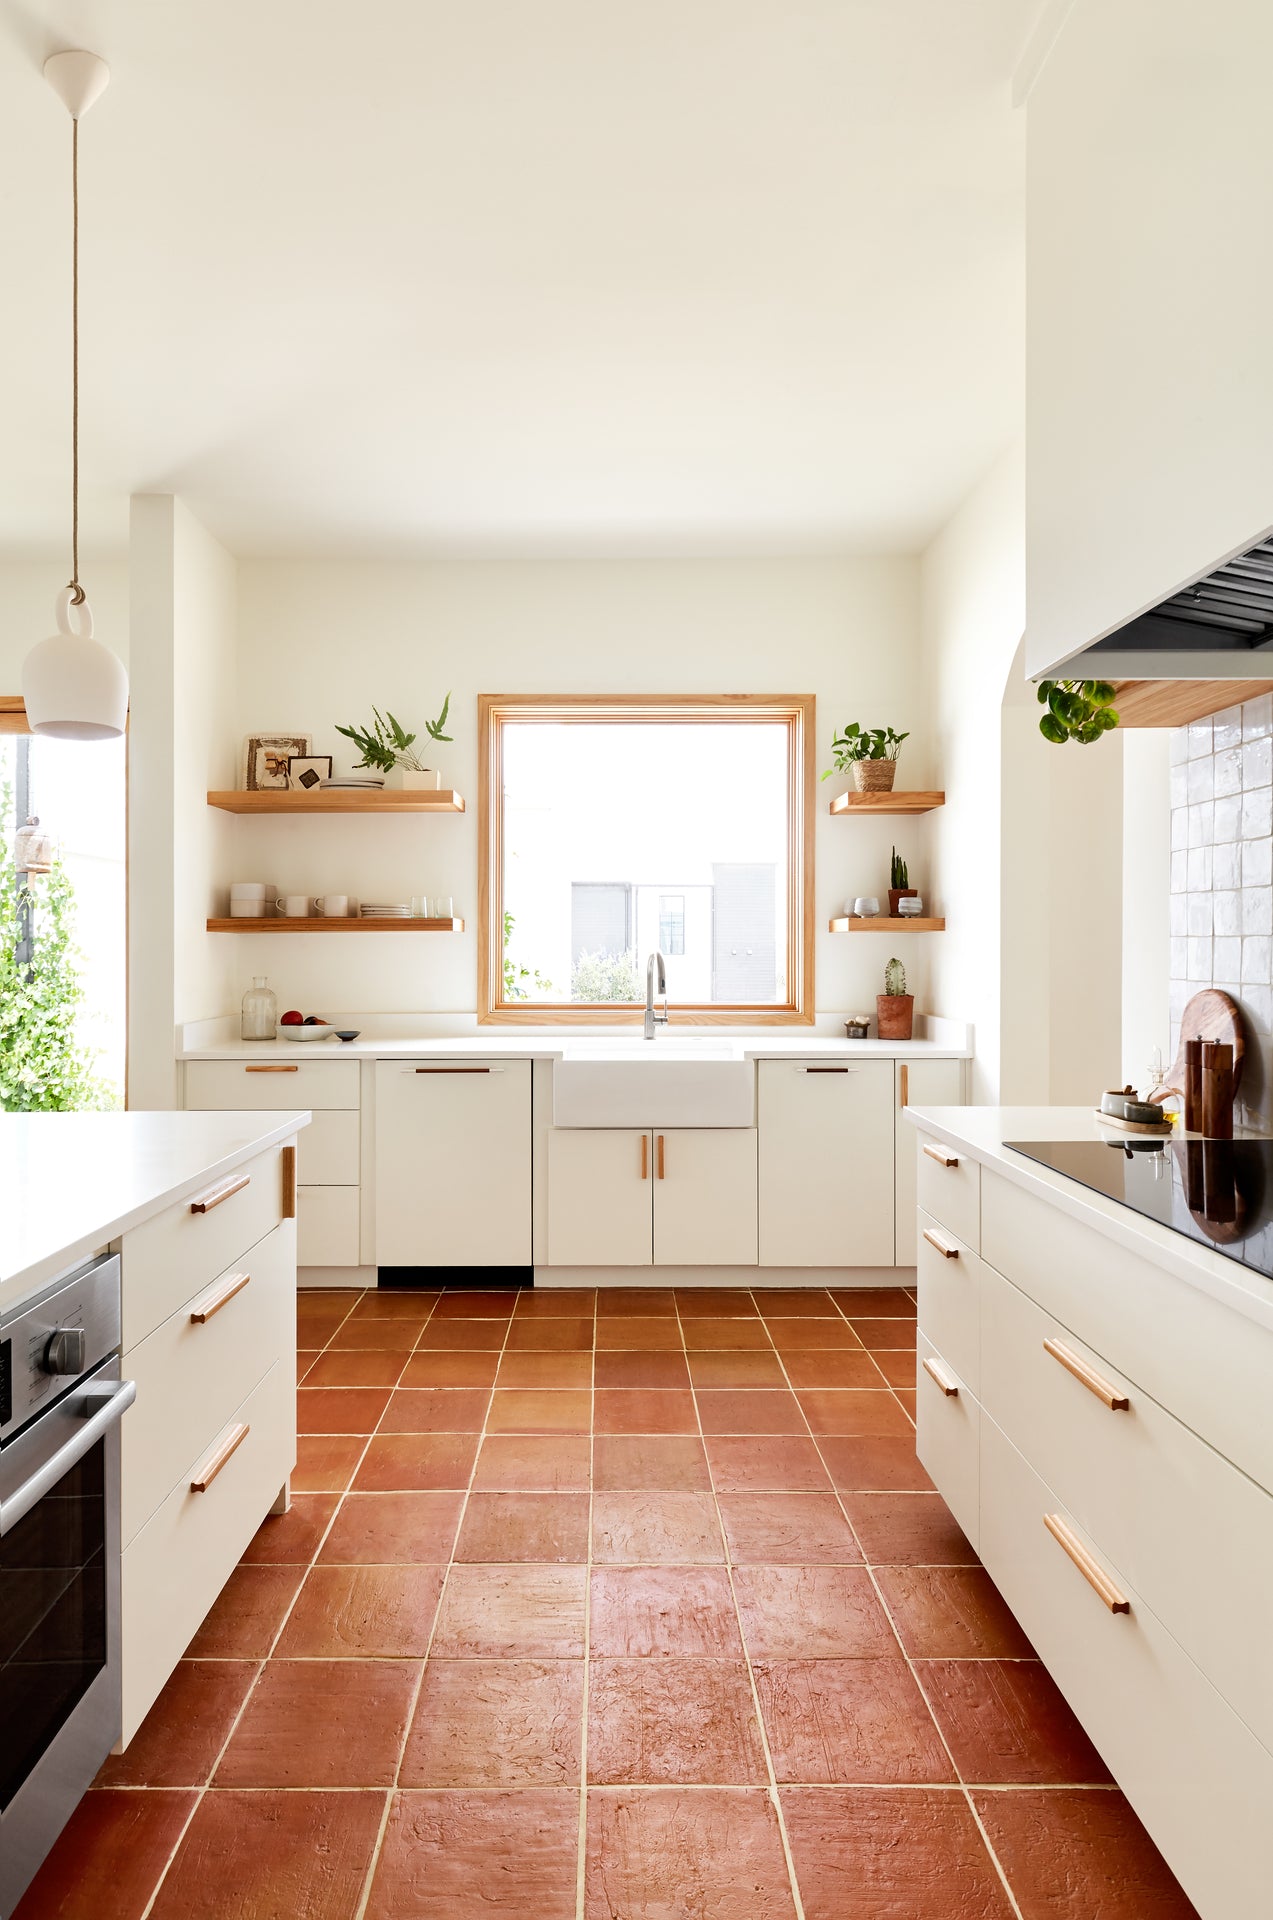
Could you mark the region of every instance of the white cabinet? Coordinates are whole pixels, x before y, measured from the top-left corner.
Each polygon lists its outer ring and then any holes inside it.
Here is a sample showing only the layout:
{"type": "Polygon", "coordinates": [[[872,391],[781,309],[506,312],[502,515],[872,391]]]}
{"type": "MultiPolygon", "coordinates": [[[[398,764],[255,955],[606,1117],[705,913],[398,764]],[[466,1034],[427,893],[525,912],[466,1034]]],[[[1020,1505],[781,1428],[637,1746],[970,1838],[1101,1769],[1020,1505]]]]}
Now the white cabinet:
{"type": "Polygon", "coordinates": [[[374,1202],[377,1263],[389,1266],[527,1266],[531,1265],[531,1066],[527,1060],[481,1063],[377,1062],[376,1077],[374,1202]]]}
{"type": "Polygon", "coordinates": [[[927,1107],[959,1105],[963,1097],[963,1063],[958,1060],[920,1060],[896,1062],[895,1153],[895,1264],[908,1267],[916,1263],[916,1159],[915,1132],[904,1115],[907,1106],[927,1107]]]}
{"type": "Polygon", "coordinates": [[[855,1064],[762,1062],[759,1068],[759,1258],[760,1266],[893,1266],[895,1242],[894,1195],[894,1061],[876,1058],[855,1064]]]}
{"type": "Polygon", "coordinates": [[[758,1257],[757,1204],[757,1134],[753,1129],[683,1129],[654,1134],[654,1265],[756,1265],[758,1257]]]}
{"type": "Polygon", "coordinates": [[[548,1136],[548,1259],[551,1266],[647,1266],[755,1265],[757,1260],[756,1133],[754,1129],[680,1129],[676,1130],[552,1129],[548,1136]]]}

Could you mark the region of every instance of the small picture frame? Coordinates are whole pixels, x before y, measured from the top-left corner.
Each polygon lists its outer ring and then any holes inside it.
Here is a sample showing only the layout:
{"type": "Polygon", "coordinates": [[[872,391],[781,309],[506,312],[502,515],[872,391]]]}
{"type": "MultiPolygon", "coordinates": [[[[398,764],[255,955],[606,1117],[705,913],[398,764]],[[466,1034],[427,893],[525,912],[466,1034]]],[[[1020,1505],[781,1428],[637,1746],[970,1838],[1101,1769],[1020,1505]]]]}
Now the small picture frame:
{"type": "Polygon", "coordinates": [[[244,791],[284,791],[289,789],[289,766],[292,759],[309,755],[312,748],[312,735],[280,731],[247,737],[245,745],[244,774],[244,791]]]}
{"type": "Polygon", "coordinates": [[[293,791],[313,792],[332,777],[333,756],[329,755],[290,755],[288,763],[288,785],[293,791]]]}

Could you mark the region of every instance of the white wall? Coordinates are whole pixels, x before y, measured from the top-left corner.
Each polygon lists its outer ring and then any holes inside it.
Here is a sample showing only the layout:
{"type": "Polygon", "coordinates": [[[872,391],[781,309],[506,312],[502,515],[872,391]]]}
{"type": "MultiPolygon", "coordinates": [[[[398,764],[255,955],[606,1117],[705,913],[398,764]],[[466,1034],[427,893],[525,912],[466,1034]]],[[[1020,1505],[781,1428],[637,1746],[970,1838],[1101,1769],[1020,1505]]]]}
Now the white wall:
{"type": "Polygon", "coordinates": [[[1029,98],[1028,114],[1027,262],[1028,660],[1038,674],[1265,532],[1273,521],[1268,447],[1273,443],[1273,358],[1267,316],[1273,292],[1273,225],[1269,183],[1268,75],[1273,62],[1273,8],[1257,0],[1076,0],[1029,98]]]}

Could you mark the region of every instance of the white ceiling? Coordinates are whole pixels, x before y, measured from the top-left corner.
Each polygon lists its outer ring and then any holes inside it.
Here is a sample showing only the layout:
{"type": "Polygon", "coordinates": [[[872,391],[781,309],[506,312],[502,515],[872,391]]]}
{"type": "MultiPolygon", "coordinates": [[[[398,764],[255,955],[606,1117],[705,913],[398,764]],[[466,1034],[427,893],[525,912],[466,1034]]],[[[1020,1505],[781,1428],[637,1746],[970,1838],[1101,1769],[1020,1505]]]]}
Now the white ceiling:
{"type": "Polygon", "coordinates": [[[110,60],[113,82],[82,128],[85,540],[100,549],[122,542],[130,490],[176,490],[236,552],[251,554],[464,552],[581,553],[912,549],[922,545],[1021,424],[1024,130],[1009,85],[1038,0],[304,0],[0,0],[0,261],[0,545],[9,553],[49,549],[67,521],[69,121],[39,72],[47,51],[85,45],[110,60]]]}

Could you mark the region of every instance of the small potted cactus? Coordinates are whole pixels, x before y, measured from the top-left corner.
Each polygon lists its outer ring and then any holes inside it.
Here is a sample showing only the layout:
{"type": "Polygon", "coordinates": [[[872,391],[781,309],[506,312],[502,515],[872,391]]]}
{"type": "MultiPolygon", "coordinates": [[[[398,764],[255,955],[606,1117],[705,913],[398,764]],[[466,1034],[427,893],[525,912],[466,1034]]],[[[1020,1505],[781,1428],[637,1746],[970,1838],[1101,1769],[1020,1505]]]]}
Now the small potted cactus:
{"type": "Polygon", "coordinates": [[[906,973],[901,961],[894,957],[888,961],[885,971],[885,992],[876,997],[878,1035],[881,1040],[908,1040],[912,1039],[914,996],[906,992],[906,973]]]}
{"type": "Polygon", "coordinates": [[[890,885],[888,890],[889,910],[890,917],[900,917],[898,903],[903,898],[916,896],[917,890],[909,885],[908,863],[900,856],[894,846],[892,850],[890,885]]]}

